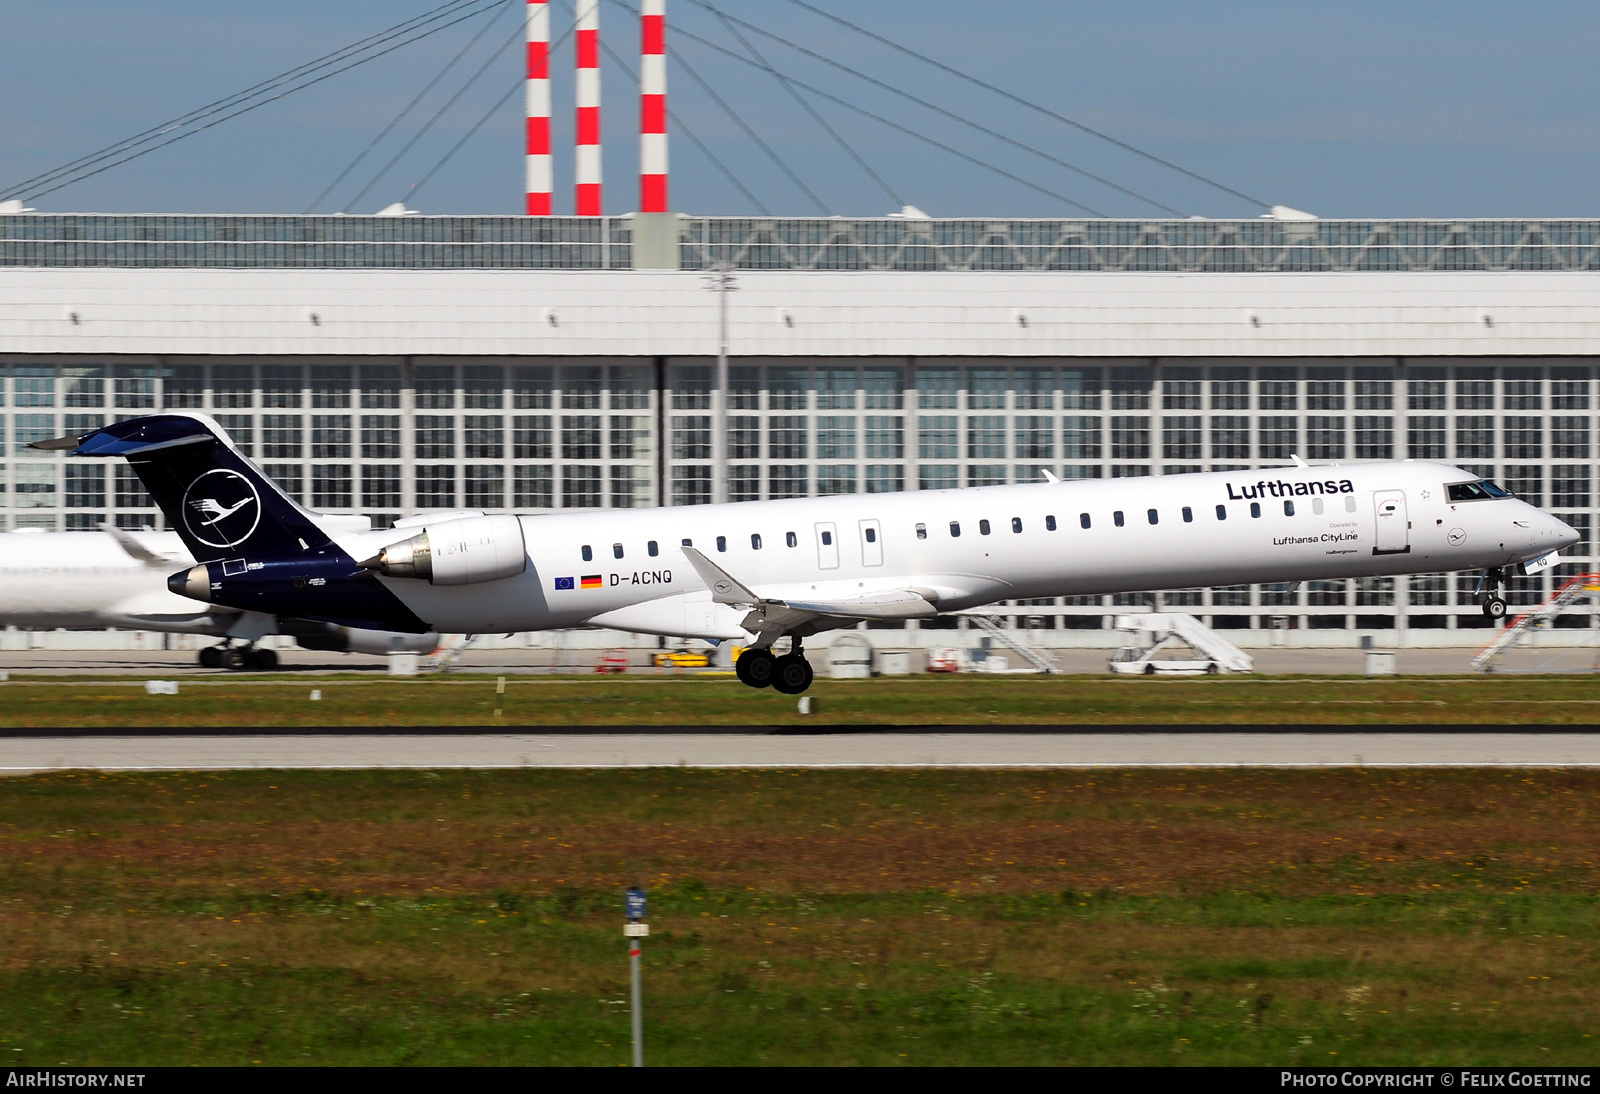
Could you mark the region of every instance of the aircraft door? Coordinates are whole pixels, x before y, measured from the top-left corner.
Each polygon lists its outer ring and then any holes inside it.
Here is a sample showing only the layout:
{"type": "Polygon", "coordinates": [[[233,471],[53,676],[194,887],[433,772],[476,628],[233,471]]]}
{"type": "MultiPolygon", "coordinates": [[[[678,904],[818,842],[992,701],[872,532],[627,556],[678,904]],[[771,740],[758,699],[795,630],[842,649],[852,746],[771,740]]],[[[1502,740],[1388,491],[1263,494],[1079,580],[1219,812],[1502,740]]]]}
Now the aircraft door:
{"type": "Polygon", "coordinates": [[[815,525],[819,568],[825,570],[838,569],[840,562],[840,557],[836,526],[832,522],[824,523],[820,522],[815,525]]]}
{"type": "Polygon", "coordinates": [[[1394,554],[1410,552],[1409,535],[1410,525],[1405,492],[1397,489],[1374,492],[1374,502],[1376,514],[1375,526],[1376,532],[1373,554],[1394,554]]]}
{"type": "Polygon", "coordinates": [[[881,566],[884,561],[881,529],[878,520],[873,519],[859,521],[863,566],[881,566]]]}

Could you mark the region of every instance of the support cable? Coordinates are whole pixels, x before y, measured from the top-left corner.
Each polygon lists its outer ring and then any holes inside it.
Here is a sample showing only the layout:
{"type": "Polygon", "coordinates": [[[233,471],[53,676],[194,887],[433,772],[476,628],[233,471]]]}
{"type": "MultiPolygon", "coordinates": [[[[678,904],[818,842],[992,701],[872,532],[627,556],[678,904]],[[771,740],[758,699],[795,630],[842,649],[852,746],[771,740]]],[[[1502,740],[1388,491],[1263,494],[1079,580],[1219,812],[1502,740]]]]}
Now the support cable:
{"type": "Polygon", "coordinates": [[[339,186],[344,180],[432,90],[479,41],[510,6],[510,0],[499,0],[501,7],[472,37],[466,44],[351,162],[305,209],[305,214],[309,214],[339,186]]]}
{"type": "MultiPolygon", "coordinates": [[[[483,0],[452,0],[447,4],[291,69],[272,78],[174,118],[36,176],[18,182],[0,193],[4,197],[21,195],[30,187],[45,185],[70,175],[86,178],[99,172],[81,173],[83,169],[134,149],[200,120],[256,99],[275,88],[294,82],[319,70],[369,51],[444,19],[450,20],[400,43],[403,47],[482,12],[483,0]],[[449,18],[468,8],[477,8],[458,18],[449,18]]],[[[393,51],[397,46],[364,57],[328,75],[333,75],[393,51]]],[[[323,76],[276,95],[265,101],[273,101],[328,77],[323,76]]],[[[196,129],[155,145],[161,147],[201,129],[196,129]]],[[[255,108],[251,106],[233,112],[220,121],[255,108]]],[[[25,195],[29,198],[52,191],[42,190],[25,195]]],[[[116,161],[120,164],[138,156],[132,154],[116,161]]]]}
{"type": "Polygon", "coordinates": [[[990,127],[962,116],[921,97],[901,89],[734,16],[725,15],[703,0],[687,0],[692,4],[708,9],[720,18],[737,23],[756,33],[805,56],[829,66],[947,118],[1109,188],[1177,217],[1187,217],[1184,212],[1002,133],[990,127]]]}
{"type": "MultiPolygon", "coordinates": [[[[790,77],[791,82],[797,87],[930,145],[993,173],[1031,189],[1054,198],[1097,218],[1106,218],[1106,214],[1053,190],[1030,181],[979,158],[954,148],[939,141],[820,89],[790,77]]],[[[752,61],[717,44],[693,34],[676,26],[673,35],[694,41],[747,65],[755,65],[752,61]]],[[[693,75],[676,51],[669,44],[668,51],[693,75]]]]}
{"type": "Polygon", "coordinates": [[[792,4],[941,70],[960,79],[1096,138],[1262,208],[1269,204],[1220,182],[1197,173],[1053,111],[902,45],[802,0],[788,0],[792,4]]]}
{"type": "Polygon", "coordinates": [[[728,31],[761,67],[775,78],[784,89],[839,146],[884,192],[893,203],[896,211],[907,204],[871,167],[794,87],[784,75],[776,70],[739,31],[728,16],[704,0],[692,0],[714,14],[728,31]]]}
{"type": "MultiPolygon", "coordinates": [[[[814,204],[827,216],[833,215],[826,205],[788,166],[778,155],[699,75],[670,43],[666,51],[701,88],[745,133],[814,204]]],[[[741,57],[747,63],[753,63],[741,57]]]]}
{"type": "Polygon", "coordinates": [[[427,133],[501,56],[513,43],[523,39],[526,29],[519,24],[506,40],[451,97],[411,138],[371,180],[342,209],[347,214],[427,133]]]}
{"type": "MultiPolygon", "coordinates": [[[[429,182],[478,131],[496,113],[526,84],[526,77],[520,73],[516,80],[503,96],[471,127],[422,178],[411,186],[407,193],[407,199],[413,197],[429,182]]],[[[576,28],[569,26],[568,30],[549,46],[550,53],[559,48],[576,28]]]]}
{"type": "MultiPolygon", "coordinates": [[[[668,117],[675,129],[683,133],[707,159],[710,163],[720,171],[762,215],[770,216],[771,212],[695,134],[669,106],[668,117]]],[[[638,74],[614,50],[605,39],[601,39],[601,48],[617,67],[621,69],[633,82],[638,83],[638,74]]]]}

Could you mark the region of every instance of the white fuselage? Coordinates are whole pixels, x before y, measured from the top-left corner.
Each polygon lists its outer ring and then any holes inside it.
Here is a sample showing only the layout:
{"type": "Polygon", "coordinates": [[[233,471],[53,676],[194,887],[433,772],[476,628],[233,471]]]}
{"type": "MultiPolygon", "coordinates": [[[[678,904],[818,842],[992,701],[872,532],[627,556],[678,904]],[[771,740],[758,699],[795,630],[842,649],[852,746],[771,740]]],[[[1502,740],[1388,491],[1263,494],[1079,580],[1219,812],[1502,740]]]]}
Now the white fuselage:
{"type": "MultiPolygon", "coordinates": [[[[588,625],[687,637],[746,638],[745,608],[717,603],[680,548],[686,539],[734,579],[765,597],[789,600],[839,599],[912,588],[930,592],[939,611],[959,610],[999,600],[1505,567],[1551,554],[1579,538],[1566,524],[1515,498],[1451,502],[1445,486],[1477,478],[1448,465],[1407,461],[1104,480],[1082,480],[958,490],[859,495],[640,510],[587,510],[521,518],[530,561],[521,576],[472,585],[437,588],[417,579],[381,578],[419,618],[438,631],[517,631],[588,625]]],[[[392,531],[337,537],[354,558],[365,558],[398,536],[392,531]]]]}
{"type": "Polygon", "coordinates": [[[193,562],[175,533],[124,532],[154,558],[149,561],[132,556],[109,532],[18,532],[0,535],[0,626],[82,629],[118,628],[155,630],[223,636],[240,613],[231,609],[204,606],[167,590],[167,574],[193,562]]]}
{"type": "MultiPolygon", "coordinates": [[[[40,629],[126,629],[229,637],[251,642],[279,631],[279,622],[272,616],[220,606],[203,605],[168,590],[168,576],[195,564],[176,532],[117,532],[148,557],[139,559],[111,533],[102,531],[0,533],[0,626],[40,629]]],[[[341,649],[380,654],[396,649],[412,652],[431,652],[438,644],[439,634],[413,635],[337,628],[341,649]]]]}

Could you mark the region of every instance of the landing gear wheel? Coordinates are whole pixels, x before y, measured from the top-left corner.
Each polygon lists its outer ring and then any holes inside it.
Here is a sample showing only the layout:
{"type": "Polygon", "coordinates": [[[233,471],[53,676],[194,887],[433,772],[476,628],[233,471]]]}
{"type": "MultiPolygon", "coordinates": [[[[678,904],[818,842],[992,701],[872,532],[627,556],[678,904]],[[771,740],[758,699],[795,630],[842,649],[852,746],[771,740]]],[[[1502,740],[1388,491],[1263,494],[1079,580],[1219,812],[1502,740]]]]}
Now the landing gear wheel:
{"type": "Polygon", "coordinates": [[[201,666],[210,669],[214,669],[220,667],[222,663],[223,648],[218,646],[203,647],[199,652],[198,659],[201,666]]]}
{"type": "Polygon", "coordinates": [[[773,689],[781,693],[792,695],[799,694],[807,690],[813,681],[813,669],[801,654],[790,654],[777,659],[775,663],[776,671],[772,684],[773,689]]]}
{"type": "Polygon", "coordinates": [[[1485,616],[1492,620],[1503,619],[1507,613],[1507,603],[1499,597],[1491,597],[1484,602],[1482,609],[1485,616]]]}
{"type": "Polygon", "coordinates": [[[245,650],[238,647],[230,647],[221,651],[221,666],[233,671],[239,671],[245,669],[247,659],[245,650]]]}
{"type": "Polygon", "coordinates": [[[735,665],[736,673],[739,680],[748,686],[759,689],[773,685],[776,672],[776,660],[768,649],[748,649],[742,652],[735,665]]]}
{"type": "Polygon", "coordinates": [[[257,671],[271,672],[278,667],[278,656],[272,649],[256,648],[248,656],[249,667],[257,671]]]}
{"type": "Polygon", "coordinates": [[[1148,675],[1155,675],[1157,671],[1155,665],[1147,663],[1143,670],[1143,674],[1148,675]]]}

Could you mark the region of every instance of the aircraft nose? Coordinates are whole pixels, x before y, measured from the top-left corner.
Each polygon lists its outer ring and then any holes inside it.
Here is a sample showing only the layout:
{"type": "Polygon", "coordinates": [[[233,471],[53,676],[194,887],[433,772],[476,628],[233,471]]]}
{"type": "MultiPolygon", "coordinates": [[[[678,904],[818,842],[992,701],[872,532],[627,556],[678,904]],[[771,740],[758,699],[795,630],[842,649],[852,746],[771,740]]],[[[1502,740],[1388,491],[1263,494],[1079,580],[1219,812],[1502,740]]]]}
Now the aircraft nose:
{"type": "Polygon", "coordinates": [[[1579,542],[1582,537],[1580,533],[1568,524],[1558,518],[1548,514],[1544,514],[1546,524],[1546,533],[1552,542],[1554,550],[1562,550],[1579,542]]]}

